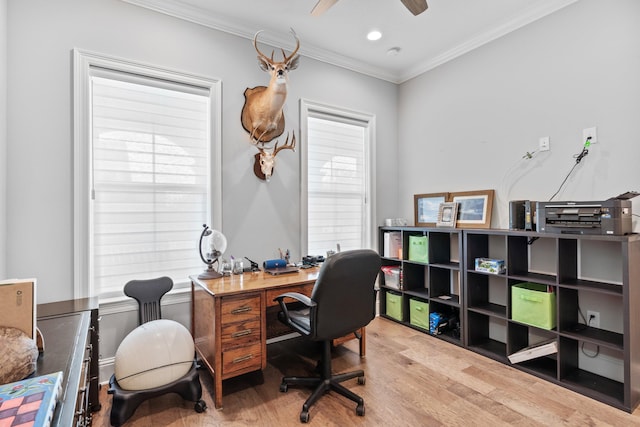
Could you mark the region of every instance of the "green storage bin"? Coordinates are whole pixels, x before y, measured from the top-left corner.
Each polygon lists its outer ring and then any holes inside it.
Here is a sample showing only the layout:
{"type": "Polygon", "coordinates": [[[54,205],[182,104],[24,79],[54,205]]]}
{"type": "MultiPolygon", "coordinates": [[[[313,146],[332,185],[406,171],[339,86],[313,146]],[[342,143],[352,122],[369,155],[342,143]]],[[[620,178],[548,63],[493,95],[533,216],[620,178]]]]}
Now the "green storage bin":
{"type": "Polygon", "coordinates": [[[410,322],[412,325],[420,327],[427,330],[429,329],[429,305],[427,302],[411,298],[409,302],[410,322]]]}
{"type": "Polygon", "coordinates": [[[428,240],[427,236],[411,235],[410,234],[408,244],[409,244],[409,248],[408,260],[420,262],[424,263],[428,263],[428,240]]]}
{"type": "Polygon", "coordinates": [[[391,292],[386,292],[386,315],[391,317],[399,321],[403,321],[403,316],[402,295],[391,292]]]}
{"type": "Polygon", "coordinates": [[[548,292],[547,285],[528,282],[524,282],[513,285],[512,290],[512,319],[522,323],[538,327],[544,329],[550,330],[556,327],[556,296],[555,292],[548,292]]]}

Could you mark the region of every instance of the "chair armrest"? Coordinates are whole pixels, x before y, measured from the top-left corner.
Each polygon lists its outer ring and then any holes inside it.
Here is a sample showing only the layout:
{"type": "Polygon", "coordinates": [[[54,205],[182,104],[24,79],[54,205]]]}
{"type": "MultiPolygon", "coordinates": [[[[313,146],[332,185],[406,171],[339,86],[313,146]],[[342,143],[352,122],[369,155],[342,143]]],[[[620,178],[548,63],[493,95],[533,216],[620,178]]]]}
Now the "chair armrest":
{"type": "Polygon", "coordinates": [[[314,303],[313,303],[309,297],[303,294],[295,292],[286,292],[274,298],[274,301],[278,301],[280,303],[285,298],[291,298],[303,303],[307,306],[310,307],[316,304],[314,303]]]}
{"type": "Polygon", "coordinates": [[[290,318],[288,310],[285,302],[284,301],[285,298],[291,298],[296,300],[302,303],[308,307],[315,307],[316,303],[312,301],[309,297],[303,294],[295,292],[286,292],[273,299],[278,302],[283,313],[286,319],[290,318]]]}

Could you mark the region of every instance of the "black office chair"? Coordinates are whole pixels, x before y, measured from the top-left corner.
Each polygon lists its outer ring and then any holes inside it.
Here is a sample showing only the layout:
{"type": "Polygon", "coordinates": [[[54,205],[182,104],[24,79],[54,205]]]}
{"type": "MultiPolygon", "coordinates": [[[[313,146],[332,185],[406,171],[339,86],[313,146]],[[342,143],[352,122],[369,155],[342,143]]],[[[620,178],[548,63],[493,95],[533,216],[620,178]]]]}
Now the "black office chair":
{"type": "Polygon", "coordinates": [[[304,403],[300,415],[300,421],[306,423],[309,419],[309,409],[323,394],[333,390],[357,403],[356,414],[364,417],[364,400],[339,383],[357,377],[359,385],[365,383],[363,370],[340,374],[332,375],[331,360],[331,341],[364,327],[375,317],[376,292],[374,287],[381,265],[380,256],[373,250],[354,250],[338,253],[328,258],[321,268],[310,298],[302,294],[290,292],[278,296],[274,300],[279,302],[281,310],[278,317],[284,323],[310,340],[322,342],[322,358],[320,362],[321,377],[284,377],[280,386],[281,392],[287,392],[289,384],[315,387],[314,391],[304,403]],[[292,298],[298,301],[287,306],[284,298],[292,298]],[[293,310],[293,304],[305,304],[302,310],[293,310]]]}
{"type": "MultiPolygon", "coordinates": [[[[168,393],[178,393],[184,400],[195,402],[194,411],[201,413],[206,409],[206,403],[201,399],[202,391],[199,375],[197,371],[198,367],[194,356],[194,363],[188,372],[180,378],[165,385],[143,390],[126,390],[121,388],[116,379],[114,374],[110,377],[108,393],[113,395],[110,417],[111,426],[120,426],[131,417],[140,404],[145,400],[168,393]]],[[[139,325],[154,320],[161,319],[161,299],[173,286],[173,280],[167,276],[153,279],[129,281],[124,288],[124,294],[138,301],[139,309],[139,325]]]]}

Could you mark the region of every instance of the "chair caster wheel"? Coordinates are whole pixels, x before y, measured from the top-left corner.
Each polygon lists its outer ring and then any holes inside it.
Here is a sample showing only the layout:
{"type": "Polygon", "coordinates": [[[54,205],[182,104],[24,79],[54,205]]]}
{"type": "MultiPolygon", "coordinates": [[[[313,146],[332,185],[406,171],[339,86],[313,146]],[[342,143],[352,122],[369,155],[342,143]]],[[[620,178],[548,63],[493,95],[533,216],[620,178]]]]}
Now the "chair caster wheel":
{"type": "Polygon", "coordinates": [[[197,413],[203,413],[207,408],[207,406],[204,400],[200,400],[195,403],[194,408],[197,413]]]}
{"type": "Polygon", "coordinates": [[[288,384],[286,383],[281,383],[280,386],[280,391],[284,393],[288,391],[288,384]]]}
{"type": "Polygon", "coordinates": [[[300,414],[300,421],[303,423],[308,423],[310,417],[308,411],[302,411],[300,414]]]}
{"type": "Polygon", "coordinates": [[[356,414],[359,416],[363,416],[365,415],[365,411],[364,404],[358,404],[356,408],[356,414]]]}
{"type": "Polygon", "coordinates": [[[357,383],[360,385],[364,385],[366,381],[364,376],[360,377],[357,378],[357,383]]]}

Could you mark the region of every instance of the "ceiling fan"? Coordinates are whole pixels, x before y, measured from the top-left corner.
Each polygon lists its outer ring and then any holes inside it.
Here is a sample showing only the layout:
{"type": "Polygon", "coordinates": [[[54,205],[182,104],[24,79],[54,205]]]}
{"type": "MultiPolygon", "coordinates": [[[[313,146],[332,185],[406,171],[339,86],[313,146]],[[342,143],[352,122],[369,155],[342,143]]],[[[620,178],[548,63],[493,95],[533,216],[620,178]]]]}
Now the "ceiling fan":
{"type": "MultiPolygon", "coordinates": [[[[410,12],[415,16],[420,14],[425,11],[428,7],[426,0],[400,0],[410,12]]],[[[339,0],[319,0],[310,13],[314,16],[319,16],[325,12],[339,0]]]]}

